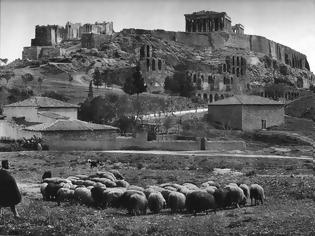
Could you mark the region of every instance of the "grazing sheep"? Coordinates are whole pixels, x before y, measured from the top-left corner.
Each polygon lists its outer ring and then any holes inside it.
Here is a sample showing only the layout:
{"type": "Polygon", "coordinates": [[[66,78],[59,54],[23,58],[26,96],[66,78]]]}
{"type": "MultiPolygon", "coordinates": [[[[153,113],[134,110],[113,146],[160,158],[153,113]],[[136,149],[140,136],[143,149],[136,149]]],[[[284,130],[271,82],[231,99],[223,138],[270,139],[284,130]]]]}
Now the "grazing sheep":
{"type": "Polygon", "coordinates": [[[117,186],[115,182],[107,178],[101,177],[95,177],[91,179],[91,180],[95,182],[99,182],[105,185],[107,186],[105,187],[115,187],[117,186]]]}
{"type": "Polygon", "coordinates": [[[173,192],[175,191],[166,190],[168,189],[163,189],[161,192],[162,195],[166,201],[166,202],[168,206],[168,201],[169,195],[173,192]]]}
{"type": "Polygon", "coordinates": [[[189,183],[185,183],[182,185],[186,187],[190,190],[196,191],[200,190],[195,184],[189,183]]]}
{"type": "Polygon", "coordinates": [[[147,198],[148,198],[151,193],[156,192],[161,192],[166,189],[162,189],[164,188],[157,186],[154,185],[150,186],[143,191],[145,194],[147,198]]]}
{"type": "Polygon", "coordinates": [[[10,207],[10,208],[13,213],[15,218],[19,218],[19,215],[15,207],[18,203],[20,203],[22,198],[20,192],[18,188],[15,180],[14,177],[9,174],[10,173],[3,169],[0,169],[0,208],[3,207],[10,207]]]}
{"type": "Polygon", "coordinates": [[[117,180],[124,180],[124,178],[121,173],[117,170],[110,170],[109,172],[113,174],[117,180]]]}
{"type": "Polygon", "coordinates": [[[186,197],[183,193],[177,192],[172,192],[169,194],[168,201],[168,206],[170,207],[171,211],[171,213],[174,213],[183,211],[185,207],[186,197]]]}
{"type": "Polygon", "coordinates": [[[125,190],[119,189],[111,189],[107,191],[104,191],[104,196],[107,208],[108,207],[114,207],[118,208],[120,205],[120,199],[122,195],[123,195],[125,190]]]}
{"type": "Polygon", "coordinates": [[[57,192],[56,200],[57,200],[58,205],[60,205],[60,202],[67,201],[72,201],[74,198],[74,190],[72,190],[68,188],[60,188],[57,192]]]}
{"type": "Polygon", "coordinates": [[[207,192],[211,194],[215,194],[214,193],[217,188],[214,186],[209,186],[200,190],[205,190],[207,192]]]}
{"type": "Polygon", "coordinates": [[[119,206],[123,208],[127,208],[127,210],[130,204],[129,202],[130,200],[131,195],[136,194],[141,195],[145,197],[145,194],[141,191],[127,189],[127,191],[125,191],[122,195],[119,200],[119,206]]]}
{"type": "Polygon", "coordinates": [[[245,184],[240,184],[240,186],[239,187],[243,190],[244,194],[247,199],[250,199],[250,192],[249,187],[245,184]]]}
{"type": "Polygon", "coordinates": [[[164,207],[165,209],[166,203],[166,202],[164,198],[160,192],[154,192],[150,194],[148,198],[148,206],[151,212],[155,213],[159,213],[164,207]]]}
{"type": "Polygon", "coordinates": [[[61,185],[57,183],[49,182],[45,190],[45,198],[43,198],[49,201],[51,201],[56,200],[57,196],[57,194],[58,190],[62,187],[61,185]]]}
{"type": "Polygon", "coordinates": [[[220,187],[218,183],[216,183],[213,181],[210,180],[201,184],[201,188],[206,188],[210,186],[216,186],[214,187],[219,188],[220,187]]]}
{"type": "Polygon", "coordinates": [[[100,171],[95,174],[97,175],[91,175],[90,178],[97,177],[102,178],[106,178],[114,182],[117,180],[113,173],[106,171],[100,171]]]}
{"type": "Polygon", "coordinates": [[[145,189],[139,186],[131,185],[126,189],[130,190],[134,190],[143,192],[144,190],[145,189]]]}
{"type": "Polygon", "coordinates": [[[239,208],[239,205],[245,205],[246,201],[246,198],[242,189],[237,186],[233,185],[229,185],[224,188],[228,190],[226,198],[226,206],[232,206],[239,208]]]}
{"type": "Polygon", "coordinates": [[[183,193],[186,197],[187,195],[187,194],[192,192],[194,190],[191,190],[184,186],[182,186],[182,187],[178,189],[178,192],[183,193]]]}
{"type": "Polygon", "coordinates": [[[81,204],[92,205],[94,204],[94,201],[92,197],[91,190],[85,187],[79,187],[74,190],[74,198],[80,202],[81,204]]]}
{"type": "Polygon", "coordinates": [[[129,213],[129,214],[136,215],[144,214],[145,215],[147,210],[148,202],[145,196],[145,195],[136,194],[132,194],[130,197],[128,204],[129,202],[129,204],[127,208],[129,213]]]}
{"type": "Polygon", "coordinates": [[[223,189],[219,188],[218,190],[217,188],[213,194],[214,198],[215,198],[216,206],[218,209],[222,209],[226,208],[228,204],[227,201],[227,195],[229,190],[227,189],[223,189]]]}
{"type": "Polygon", "coordinates": [[[115,182],[117,187],[123,187],[128,188],[129,187],[129,183],[127,181],[123,180],[118,180],[115,182]]]}
{"type": "Polygon", "coordinates": [[[46,179],[47,178],[51,178],[52,176],[52,175],[51,171],[45,171],[43,175],[42,176],[42,180],[46,179]]]}
{"type": "Polygon", "coordinates": [[[252,184],[250,187],[250,193],[251,205],[253,205],[253,200],[255,200],[255,205],[257,205],[257,202],[258,204],[260,200],[261,204],[263,204],[263,200],[265,199],[264,191],[263,187],[257,184],[252,184]]]}
{"type": "Polygon", "coordinates": [[[77,175],[73,176],[79,179],[84,180],[85,180],[89,179],[89,176],[81,174],[77,174],[79,175],[77,175]]]}
{"type": "Polygon", "coordinates": [[[203,191],[193,191],[186,196],[186,202],[185,204],[188,211],[188,212],[193,213],[194,213],[195,216],[198,212],[206,211],[210,209],[214,209],[216,212],[216,207],[215,200],[213,195],[203,191]]]}
{"type": "Polygon", "coordinates": [[[176,188],[172,186],[165,186],[164,189],[172,191],[177,191],[177,188],[176,188]]]}
{"type": "Polygon", "coordinates": [[[94,203],[95,201],[95,206],[103,208],[107,207],[106,206],[106,202],[104,194],[104,190],[107,190],[101,187],[93,187],[91,190],[91,196],[92,196],[94,203]]]}

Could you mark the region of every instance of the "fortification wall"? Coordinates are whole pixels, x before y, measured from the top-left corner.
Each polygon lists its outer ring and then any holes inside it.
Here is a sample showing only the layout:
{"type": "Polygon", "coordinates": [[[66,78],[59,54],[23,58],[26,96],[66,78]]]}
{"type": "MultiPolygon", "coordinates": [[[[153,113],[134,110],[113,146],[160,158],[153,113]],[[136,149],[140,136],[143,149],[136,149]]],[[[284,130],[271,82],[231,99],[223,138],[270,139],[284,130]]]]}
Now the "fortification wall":
{"type": "Polygon", "coordinates": [[[103,34],[99,34],[87,33],[86,34],[82,34],[81,39],[82,48],[89,48],[87,49],[95,48],[100,49],[101,45],[106,42],[109,42],[111,38],[111,36],[103,34]]]}

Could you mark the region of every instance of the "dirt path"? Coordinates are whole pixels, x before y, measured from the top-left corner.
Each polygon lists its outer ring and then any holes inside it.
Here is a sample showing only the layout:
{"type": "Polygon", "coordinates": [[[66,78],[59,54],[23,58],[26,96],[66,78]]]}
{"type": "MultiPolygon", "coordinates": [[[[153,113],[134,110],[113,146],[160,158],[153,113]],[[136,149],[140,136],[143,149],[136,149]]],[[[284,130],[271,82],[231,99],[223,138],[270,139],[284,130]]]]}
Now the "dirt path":
{"type": "Polygon", "coordinates": [[[110,153],[114,153],[135,154],[140,154],[161,155],[169,155],[190,156],[197,156],[218,157],[234,157],[255,158],[263,158],[282,159],[291,159],[308,160],[312,160],[314,159],[310,156],[296,156],[274,155],[267,155],[257,154],[253,154],[225,153],[216,153],[204,151],[167,151],[153,150],[147,151],[127,150],[113,150],[109,151],[100,151],[98,152],[110,153]]]}

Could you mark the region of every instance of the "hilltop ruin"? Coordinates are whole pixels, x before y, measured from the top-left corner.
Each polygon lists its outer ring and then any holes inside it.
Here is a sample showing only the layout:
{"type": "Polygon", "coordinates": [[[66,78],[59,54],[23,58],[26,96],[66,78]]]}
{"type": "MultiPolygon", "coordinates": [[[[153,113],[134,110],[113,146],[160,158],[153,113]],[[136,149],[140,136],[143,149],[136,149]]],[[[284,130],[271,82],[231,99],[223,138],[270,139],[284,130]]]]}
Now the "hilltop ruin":
{"type": "MultiPolygon", "coordinates": [[[[233,25],[230,17],[224,12],[202,11],[185,15],[185,32],[179,32],[159,30],[125,29],[114,34],[112,22],[108,22],[82,25],[67,23],[65,27],[55,26],[36,26],[35,35],[31,47],[25,47],[23,51],[23,59],[38,60],[49,60],[55,57],[65,57],[70,58],[79,53],[82,56],[89,57],[87,51],[92,50],[96,51],[101,59],[109,58],[132,68],[139,62],[150,92],[159,93],[164,91],[164,81],[167,76],[172,76],[175,65],[184,64],[188,67],[186,74],[197,88],[196,95],[202,99],[210,102],[237,94],[246,94],[255,93],[261,96],[270,97],[271,95],[263,89],[266,84],[283,82],[289,86],[283,93],[278,96],[284,99],[292,99],[303,93],[303,89],[308,89],[315,84],[315,76],[311,72],[306,56],[300,52],[261,36],[244,34],[245,27],[240,23],[233,25]],[[65,42],[77,42],[75,50],[65,47],[65,42]]],[[[103,70],[109,69],[104,63],[103,70]]],[[[115,68],[116,73],[120,73],[119,68],[115,68]]]]}

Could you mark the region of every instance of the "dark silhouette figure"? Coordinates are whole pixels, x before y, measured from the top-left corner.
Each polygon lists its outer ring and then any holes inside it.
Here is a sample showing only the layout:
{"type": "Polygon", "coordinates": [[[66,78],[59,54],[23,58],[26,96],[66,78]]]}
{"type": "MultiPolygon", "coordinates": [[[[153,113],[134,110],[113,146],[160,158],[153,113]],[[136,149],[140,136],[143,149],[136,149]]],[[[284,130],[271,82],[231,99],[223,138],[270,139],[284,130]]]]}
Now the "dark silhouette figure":
{"type": "Polygon", "coordinates": [[[2,166],[2,169],[0,169],[0,208],[5,207],[10,207],[11,210],[16,218],[20,217],[15,207],[15,205],[16,205],[21,202],[22,198],[19,190],[16,183],[15,178],[10,175],[8,171],[4,170],[5,166],[2,166]]]}
{"type": "Polygon", "coordinates": [[[52,175],[51,171],[45,171],[42,177],[42,181],[43,180],[46,178],[51,178],[52,176],[52,175]]]}

